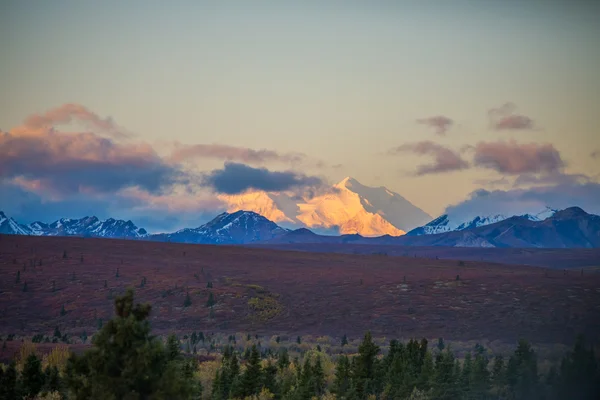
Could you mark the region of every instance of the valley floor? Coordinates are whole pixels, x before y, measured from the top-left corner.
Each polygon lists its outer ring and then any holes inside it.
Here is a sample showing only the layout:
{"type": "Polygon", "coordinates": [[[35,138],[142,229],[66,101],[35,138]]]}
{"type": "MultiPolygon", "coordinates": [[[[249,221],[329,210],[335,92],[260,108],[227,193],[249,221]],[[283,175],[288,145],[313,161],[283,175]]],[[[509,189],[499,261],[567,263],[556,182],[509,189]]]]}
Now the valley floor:
{"type": "Polygon", "coordinates": [[[515,342],[520,337],[536,343],[560,343],[571,345],[576,335],[581,332],[596,342],[600,331],[600,274],[590,270],[566,272],[535,267],[496,264],[482,261],[439,260],[431,258],[373,255],[313,253],[242,247],[197,245],[103,239],[52,237],[0,236],[0,334],[51,334],[57,325],[62,331],[78,334],[82,331],[94,332],[101,320],[106,321],[113,317],[112,299],[129,287],[135,287],[136,300],[153,304],[151,324],[159,332],[249,332],[264,335],[304,335],[359,336],[370,329],[374,336],[405,338],[417,337],[515,342]]]}

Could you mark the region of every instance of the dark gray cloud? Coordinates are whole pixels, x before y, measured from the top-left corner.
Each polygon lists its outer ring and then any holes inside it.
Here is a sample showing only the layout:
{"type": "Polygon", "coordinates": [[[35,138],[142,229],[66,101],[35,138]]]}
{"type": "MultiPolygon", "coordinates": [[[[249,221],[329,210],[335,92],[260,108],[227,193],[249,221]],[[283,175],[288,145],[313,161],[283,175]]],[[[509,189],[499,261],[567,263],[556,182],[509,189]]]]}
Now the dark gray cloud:
{"type": "Polygon", "coordinates": [[[156,192],[167,186],[185,178],[185,174],[160,158],[150,146],[142,143],[132,144],[119,143],[91,132],[75,133],[62,133],[51,128],[47,129],[31,130],[22,127],[14,131],[0,133],[0,179],[7,180],[18,179],[22,184],[57,194],[70,194],[83,191],[100,192],[116,191],[129,186],[138,186],[152,192],[156,192]]]}
{"type": "Polygon", "coordinates": [[[479,167],[491,169],[503,174],[510,174],[514,175],[528,173],[548,173],[561,170],[565,165],[557,149],[551,144],[540,144],[534,143],[520,144],[513,140],[506,142],[502,141],[498,142],[480,142],[474,148],[474,164],[479,167]]]}
{"type": "Polygon", "coordinates": [[[453,124],[453,120],[448,117],[440,115],[436,115],[438,116],[433,116],[425,118],[417,119],[417,123],[426,125],[434,129],[436,134],[443,135],[451,128],[453,124]]]}
{"type": "Polygon", "coordinates": [[[212,188],[215,192],[227,194],[236,194],[244,192],[251,189],[277,192],[295,189],[321,186],[323,182],[320,178],[291,171],[271,171],[265,168],[254,168],[244,164],[230,162],[226,162],[223,169],[217,169],[205,174],[202,179],[202,185],[212,188]]]}
{"type": "Polygon", "coordinates": [[[265,149],[261,149],[257,150],[248,148],[219,144],[197,144],[193,145],[177,145],[175,149],[168,158],[175,163],[197,158],[214,158],[228,161],[232,161],[255,164],[261,164],[267,162],[279,162],[295,164],[301,163],[307,158],[305,154],[301,153],[280,153],[276,151],[265,149]]]}
{"type": "Polygon", "coordinates": [[[388,152],[392,155],[405,152],[411,152],[420,155],[426,155],[433,156],[434,162],[430,164],[425,164],[418,166],[415,174],[419,176],[430,174],[442,173],[461,170],[465,169],[469,167],[469,163],[465,160],[454,150],[430,141],[416,142],[418,143],[405,144],[392,149],[388,152]]]}
{"type": "Polygon", "coordinates": [[[496,130],[531,130],[535,129],[534,121],[529,117],[525,115],[517,113],[517,107],[512,103],[507,103],[497,108],[493,108],[488,111],[488,115],[491,127],[496,130]]]}

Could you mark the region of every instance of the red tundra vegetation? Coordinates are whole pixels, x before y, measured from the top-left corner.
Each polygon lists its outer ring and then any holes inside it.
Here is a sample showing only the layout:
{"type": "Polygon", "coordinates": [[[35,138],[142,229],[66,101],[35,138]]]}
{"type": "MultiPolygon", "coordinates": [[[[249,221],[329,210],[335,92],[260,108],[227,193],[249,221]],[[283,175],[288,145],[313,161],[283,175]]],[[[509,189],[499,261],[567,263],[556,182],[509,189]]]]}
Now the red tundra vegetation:
{"type": "Polygon", "coordinates": [[[578,332],[597,342],[600,329],[600,275],[592,270],[554,270],[528,266],[506,265],[481,261],[466,261],[396,256],[316,253],[254,248],[66,237],[33,237],[0,235],[0,334],[33,335],[37,333],[51,335],[55,328],[74,334],[93,333],[102,322],[112,318],[114,297],[129,287],[135,287],[137,301],[152,303],[151,323],[156,332],[249,332],[261,334],[361,335],[369,329],[374,335],[400,338],[423,337],[456,340],[499,340],[513,342],[519,338],[541,343],[572,343],[578,332]]]}

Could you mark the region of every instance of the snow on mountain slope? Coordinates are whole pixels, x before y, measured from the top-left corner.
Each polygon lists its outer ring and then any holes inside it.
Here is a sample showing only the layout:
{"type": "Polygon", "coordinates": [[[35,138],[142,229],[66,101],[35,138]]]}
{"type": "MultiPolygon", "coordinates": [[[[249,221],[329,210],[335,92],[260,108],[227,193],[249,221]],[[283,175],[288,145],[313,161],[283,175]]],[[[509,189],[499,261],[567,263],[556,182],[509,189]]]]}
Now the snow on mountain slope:
{"type": "Polygon", "coordinates": [[[118,220],[111,218],[103,221],[94,216],[78,219],[62,218],[48,225],[40,222],[35,222],[30,225],[31,230],[37,235],[46,236],[85,236],[111,238],[139,238],[147,236],[146,230],[138,227],[131,221],[118,220]]]}
{"type": "Polygon", "coordinates": [[[218,195],[219,199],[225,202],[228,206],[228,211],[230,213],[241,210],[250,210],[261,215],[270,220],[276,222],[295,222],[286,216],[284,212],[280,209],[280,205],[276,201],[277,198],[272,194],[260,191],[256,192],[251,192],[238,195],[218,195]]]}
{"type": "Polygon", "coordinates": [[[0,210],[0,233],[4,234],[21,235],[28,235],[32,234],[30,229],[27,227],[19,224],[13,219],[7,216],[0,210]]]}
{"type": "MultiPolygon", "coordinates": [[[[477,216],[471,219],[464,220],[444,214],[425,225],[414,229],[406,234],[411,236],[437,234],[453,231],[460,231],[487,225],[502,221],[513,216],[509,216],[500,214],[487,216],[477,216]]],[[[546,207],[546,209],[537,213],[532,213],[522,214],[522,216],[532,221],[542,221],[552,216],[557,211],[546,207]]]]}
{"type": "Polygon", "coordinates": [[[298,200],[285,193],[250,192],[238,195],[223,195],[219,198],[227,203],[229,212],[240,210],[250,210],[260,214],[273,221],[296,227],[301,226],[313,229],[334,231],[340,234],[359,234],[365,236],[378,236],[387,234],[397,236],[404,234],[406,230],[427,222],[431,217],[398,194],[381,187],[375,188],[364,186],[354,179],[348,177],[332,187],[328,193],[308,199],[298,200]]]}
{"type": "Polygon", "coordinates": [[[330,193],[312,198],[304,203],[298,204],[299,212],[296,218],[309,228],[318,227],[327,228],[338,227],[340,234],[360,234],[364,236],[379,236],[387,234],[394,236],[399,236],[405,233],[378,214],[367,211],[363,206],[364,200],[361,196],[347,188],[348,177],[334,186],[330,193]]]}
{"type": "Polygon", "coordinates": [[[164,234],[152,235],[150,239],[162,241],[165,240],[176,242],[211,244],[241,244],[253,242],[269,240],[287,232],[287,231],[268,219],[254,212],[241,210],[233,213],[222,213],[207,223],[197,228],[188,228],[169,234],[164,234]]]}
{"type": "Polygon", "coordinates": [[[347,177],[336,186],[342,186],[360,196],[362,204],[366,211],[379,215],[399,229],[407,231],[424,224],[431,220],[431,216],[419,208],[415,206],[399,194],[391,191],[384,187],[380,187],[374,188],[363,185],[353,178],[347,177]]]}

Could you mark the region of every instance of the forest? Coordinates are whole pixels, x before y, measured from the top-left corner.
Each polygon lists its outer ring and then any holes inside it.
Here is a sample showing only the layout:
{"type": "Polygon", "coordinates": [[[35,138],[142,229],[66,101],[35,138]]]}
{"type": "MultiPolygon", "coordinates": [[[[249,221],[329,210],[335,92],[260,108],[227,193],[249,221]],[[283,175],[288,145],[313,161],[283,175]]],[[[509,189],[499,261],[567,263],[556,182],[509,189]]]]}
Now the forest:
{"type": "MultiPolygon", "coordinates": [[[[213,349],[214,357],[205,360],[196,353],[195,342],[204,341],[204,335],[193,333],[185,345],[173,334],[165,338],[152,333],[149,318],[152,307],[148,304],[135,304],[133,289],[114,299],[115,315],[91,337],[92,346],[79,354],[60,344],[49,354],[42,357],[35,351],[35,343],[42,339],[39,335],[29,342],[23,342],[19,354],[7,365],[0,366],[0,399],[215,399],[278,399],[293,400],[316,399],[431,399],[442,400],[509,399],[513,400],[600,399],[600,370],[594,349],[581,335],[559,363],[543,369],[534,348],[522,339],[507,358],[478,345],[459,358],[442,338],[431,344],[425,339],[403,342],[392,339],[384,349],[376,343],[367,331],[354,354],[330,354],[318,345],[304,351],[280,346],[276,352],[255,341],[249,341],[243,349],[237,345],[235,336],[229,336],[229,344],[213,349]]],[[[344,334],[341,340],[342,349],[349,342],[344,334]]]]}

